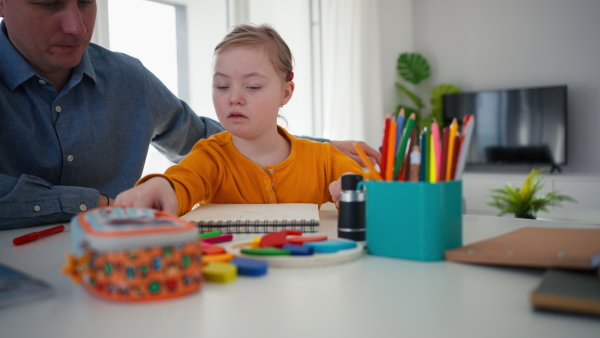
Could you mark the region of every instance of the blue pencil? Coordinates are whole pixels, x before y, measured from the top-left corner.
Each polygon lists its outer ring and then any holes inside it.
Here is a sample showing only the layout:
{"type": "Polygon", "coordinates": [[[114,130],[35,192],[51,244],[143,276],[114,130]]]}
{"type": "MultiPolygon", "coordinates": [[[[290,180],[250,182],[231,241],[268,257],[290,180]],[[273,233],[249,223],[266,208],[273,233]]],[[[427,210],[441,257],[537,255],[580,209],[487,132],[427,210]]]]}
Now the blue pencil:
{"type": "Polygon", "coordinates": [[[421,163],[419,177],[419,181],[425,181],[425,174],[427,171],[427,153],[428,155],[427,148],[427,134],[426,132],[427,128],[423,128],[425,129],[421,132],[420,138],[421,156],[421,163]]]}
{"type": "Polygon", "coordinates": [[[396,135],[396,146],[395,153],[397,153],[401,142],[404,121],[405,119],[405,115],[404,108],[402,108],[399,113],[397,117],[397,121],[396,126],[397,124],[396,135]]]}

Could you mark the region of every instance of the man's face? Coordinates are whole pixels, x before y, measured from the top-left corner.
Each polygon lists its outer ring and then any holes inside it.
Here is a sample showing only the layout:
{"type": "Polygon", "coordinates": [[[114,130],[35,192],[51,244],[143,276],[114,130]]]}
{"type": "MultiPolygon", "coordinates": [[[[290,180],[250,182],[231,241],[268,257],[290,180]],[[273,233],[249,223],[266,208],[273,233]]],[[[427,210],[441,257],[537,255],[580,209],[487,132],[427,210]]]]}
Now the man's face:
{"type": "Polygon", "coordinates": [[[13,45],[35,70],[43,76],[59,72],[69,71],[80,62],[83,53],[91,40],[96,16],[96,5],[95,0],[82,1],[72,0],[0,0],[0,17],[3,17],[8,33],[8,37],[13,45]]]}

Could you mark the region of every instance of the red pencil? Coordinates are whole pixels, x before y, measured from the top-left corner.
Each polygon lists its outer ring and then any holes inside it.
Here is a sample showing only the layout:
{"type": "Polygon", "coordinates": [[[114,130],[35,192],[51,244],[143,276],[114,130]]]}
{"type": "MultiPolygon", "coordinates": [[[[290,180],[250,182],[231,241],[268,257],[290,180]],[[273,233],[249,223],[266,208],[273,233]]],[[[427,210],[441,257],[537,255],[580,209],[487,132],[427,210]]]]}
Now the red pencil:
{"type": "Polygon", "coordinates": [[[42,231],[30,233],[13,239],[13,244],[16,245],[20,245],[28,243],[36,240],[40,238],[61,232],[65,229],[64,225],[60,225],[60,226],[53,227],[42,231]]]}
{"type": "Polygon", "coordinates": [[[386,112],[385,119],[383,135],[383,138],[381,150],[381,154],[380,173],[383,178],[385,178],[385,171],[387,160],[388,138],[390,123],[390,114],[386,112]]]}

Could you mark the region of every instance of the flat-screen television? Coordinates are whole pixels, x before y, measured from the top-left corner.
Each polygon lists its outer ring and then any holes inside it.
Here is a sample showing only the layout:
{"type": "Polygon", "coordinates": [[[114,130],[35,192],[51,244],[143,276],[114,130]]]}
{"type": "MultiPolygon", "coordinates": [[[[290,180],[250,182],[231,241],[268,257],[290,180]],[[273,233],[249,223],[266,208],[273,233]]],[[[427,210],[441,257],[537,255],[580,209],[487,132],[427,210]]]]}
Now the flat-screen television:
{"type": "Polygon", "coordinates": [[[474,115],[476,122],[467,162],[467,169],[487,169],[501,166],[512,167],[543,165],[547,164],[560,170],[559,165],[567,165],[567,85],[468,92],[443,96],[443,114],[445,125],[449,125],[453,118],[457,118],[460,126],[466,113],[474,115]]]}

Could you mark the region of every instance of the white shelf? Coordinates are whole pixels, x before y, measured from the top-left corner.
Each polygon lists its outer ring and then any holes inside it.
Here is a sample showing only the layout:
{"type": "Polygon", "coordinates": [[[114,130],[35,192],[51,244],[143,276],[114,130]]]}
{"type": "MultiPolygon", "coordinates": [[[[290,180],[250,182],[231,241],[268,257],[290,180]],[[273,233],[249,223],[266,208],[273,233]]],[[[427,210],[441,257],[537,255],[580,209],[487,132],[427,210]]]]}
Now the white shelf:
{"type": "MultiPolygon", "coordinates": [[[[482,215],[497,215],[497,210],[486,205],[485,202],[491,201],[490,194],[490,189],[499,188],[503,187],[505,183],[509,182],[518,188],[522,183],[528,174],[521,173],[509,173],[505,174],[489,173],[467,173],[463,174],[463,195],[466,205],[465,214],[482,215]]],[[[557,190],[561,193],[569,195],[578,201],[577,203],[565,202],[562,204],[562,208],[592,209],[600,209],[600,199],[598,195],[600,191],[600,175],[544,174],[544,180],[545,184],[542,191],[546,192],[557,190]]]]}

